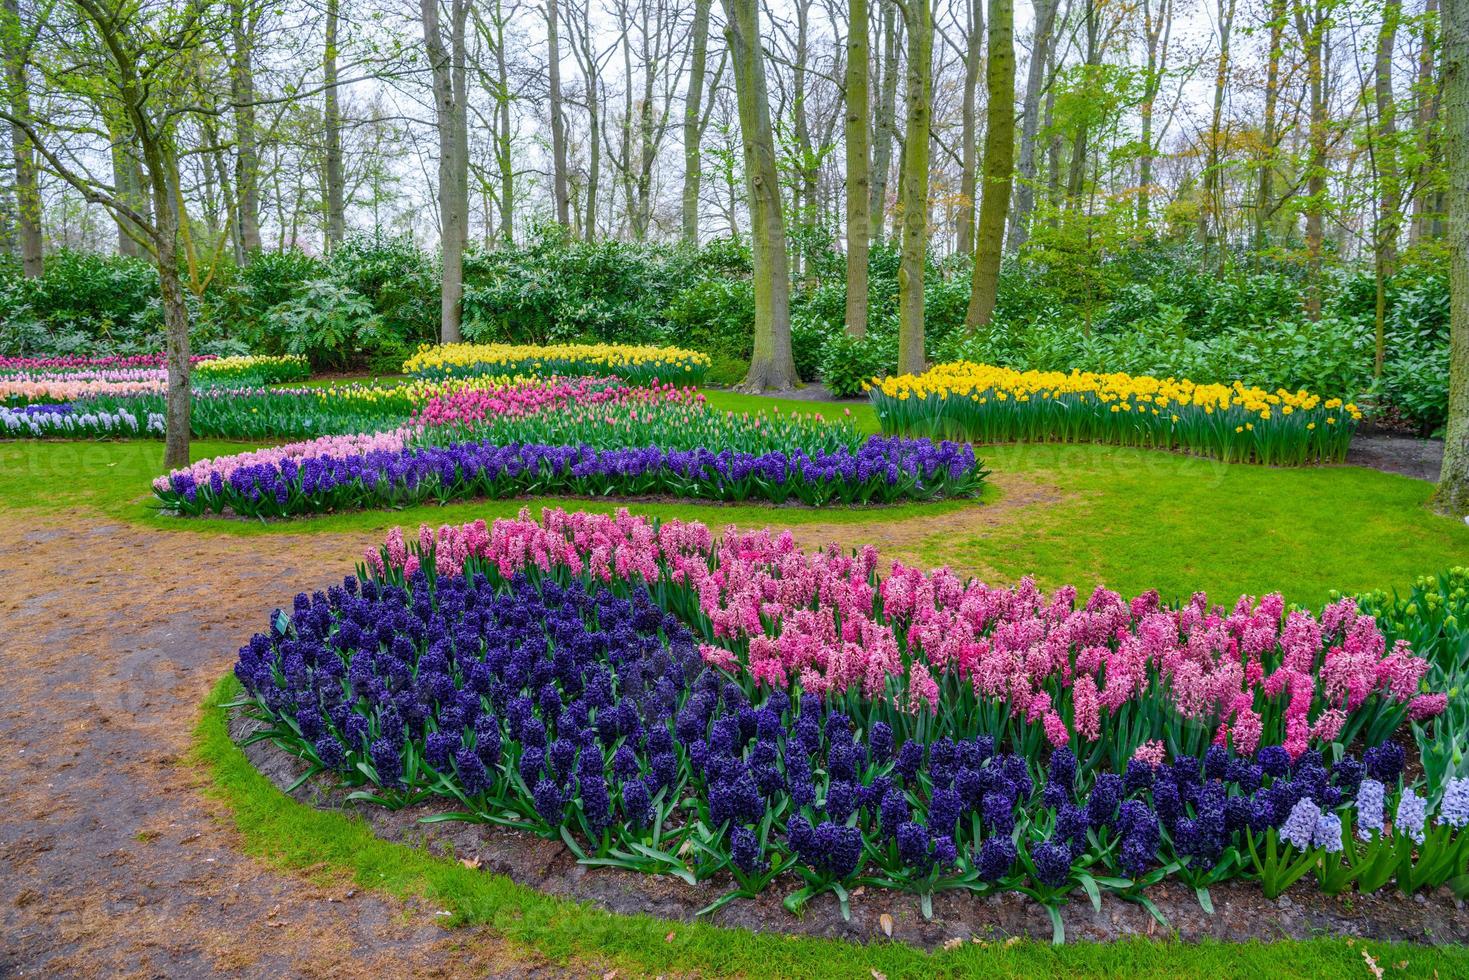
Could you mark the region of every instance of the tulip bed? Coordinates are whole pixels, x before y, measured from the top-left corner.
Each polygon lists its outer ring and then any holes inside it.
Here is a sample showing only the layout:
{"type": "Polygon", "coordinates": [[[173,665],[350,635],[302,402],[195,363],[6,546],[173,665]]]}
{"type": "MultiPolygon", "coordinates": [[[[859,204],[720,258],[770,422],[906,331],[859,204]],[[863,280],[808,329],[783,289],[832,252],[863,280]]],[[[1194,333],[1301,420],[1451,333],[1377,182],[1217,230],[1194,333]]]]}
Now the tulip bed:
{"type": "Polygon", "coordinates": [[[631,384],[643,384],[655,382],[698,385],[712,362],[704,353],[674,347],[562,344],[549,346],[462,343],[424,346],[403,364],[404,373],[423,379],[435,379],[509,375],[616,376],[631,384]]]}
{"type": "Polygon", "coordinates": [[[981,443],[1028,442],[1095,442],[1175,450],[1237,462],[1289,465],[1344,461],[1360,415],[1355,405],[1305,392],[1267,391],[1237,383],[1227,386],[1121,374],[1026,371],[962,362],[939,365],[922,374],[873,380],[868,393],[884,432],[968,440],[981,443]]]}
{"type": "Polygon", "coordinates": [[[231,512],[248,517],[273,517],[481,497],[496,498],[526,494],[571,494],[594,497],[659,495],[737,501],[862,504],[976,495],[987,475],[970,446],[860,435],[850,423],[828,424],[817,415],[735,414],[712,411],[697,391],[666,386],[634,387],[612,378],[445,382],[436,386],[407,388],[404,398],[426,397],[408,425],[373,437],[329,438],[202,462],[157,479],[154,493],[166,509],[185,515],[231,512]]]}
{"type": "Polygon", "coordinates": [[[874,550],[801,552],[785,534],[731,532],[720,540],[698,524],[546,511],[540,523],[527,517],[391,536],[339,587],[297,600],[240,650],[236,673],[266,737],[353,787],[355,799],[397,808],[435,798],[452,808],[440,818],[493,822],[564,841],[584,863],[726,882],[728,890],[709,910],[789,878],[799,884],[784,901],[794,912],[814,895],[876,885],[918,893],[1023,891],[1053,910],[1078,888],[1096,904],[1106,892],[1152,907],[1146,889],[1167,878],[1187,883],[1207,909],[1211,884],[1250,877],[1271,897],[1310,873],[1325,892],[1421,889],[1469,882],[1469,781],[1448,777],[1427,788],[1405,775],[1405,752],[1388,738],[1406,720],[1431,721],[1445,701],[1423,683],[1435,666],[1385,637],[1349,598],[1312,615],[1269,598],[1212,608],[1201,595],[1174,609],[1148,594],[1129,600],[1100,590],[1082,604],[1073,590],[1001,589],[880,561],[874,550]]]}

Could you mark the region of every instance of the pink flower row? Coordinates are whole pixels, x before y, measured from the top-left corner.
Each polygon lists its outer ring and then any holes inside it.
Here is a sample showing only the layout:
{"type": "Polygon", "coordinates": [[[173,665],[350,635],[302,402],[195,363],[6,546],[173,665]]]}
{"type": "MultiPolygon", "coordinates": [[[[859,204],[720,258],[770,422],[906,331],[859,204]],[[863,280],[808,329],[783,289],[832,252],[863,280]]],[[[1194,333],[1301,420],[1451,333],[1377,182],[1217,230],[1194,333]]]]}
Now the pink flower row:
{"type": "MultiPolygon", "coordinates": [[[[0,371],[82,368],[132,368],[163,367],[166,362],[166,354],[159,354],[95,357],[71,356],[35,358],[21,357],[0,357],[0,371]]],[[[214,355],[195,355],[189,360],[193,363],[214,359],[214,355]]]]}
{"type": "Polygon", "coordinates": [[[1080,606],[1074,587],[1045,594],[1028,577],[1014,587],[991,587],[943,568],[927,572],[892,561],[883,575],[875,548],[849,554],[834,546],[810,552],[798,548],[789,532],[727,530],[717,541],[704,524],[673,520],[656,525],[622,511],[614,516],[546,510],[539,524],[523,511],[518,519],[421,529],[415,552],[395,529],[383,549],[366,554],[371,567],[414,571],[423,557],[441,573],[459,572],[467,562],[490,566],[501,575],[558,569],[604,582],[639,580],[685,597],[679,611],[696,615],[708,641],[705,660],[758,685],[784,687],[798,681],[805,691],[889,702],[910,714],[938,713],[942,700],[957,697],[1007,704],[1011,716],[1042,727],[1053,745],[1101,740],[1106,722],[1129,705],[1164,703],[1179,719],[1210,728],[1215,741],[1249,754],[1267,733],[1298,756],[1311,740],[1336,740],[1351,714],[1375,698],[1374,706],[1407,703],[1414,718],[1443,710],[1443,696],[1418,692],[1429,664],[1400,642],[1390,650],[1372,618],[1359,613],[1351,598],[1332,603],[1320,616],[1285,608],[1281,596],[1242,597],[1230,608],[1211,606],[1201,593],[1179,608],[1167,608],[1152,591],[1130,600],[1100,587],[1080,606]]]}
{"type": "Polygon", "coordinates": [[[658,402],[702,403],[705,397],[692,388],[678,388],[673,385],[654,382],[644,386],[629,386],[611,379],[595,377],[565,378],[554,376],[541,380],[516,382],[488,387],[461,387],[435,395],[423,404],[414,414],[412,423],[418,427],[470,426],[495,417],[520,417],[558,410],[573,404],[591,405],[602,404],[634,405],[658,402]]]}
{"type": "Polygon", "coordinates": [[[352,435],[335,435],[230,455],[199,460],[188,467],[174,470],[168,474],[155,478],[152,486],[161,491],[167,491],[173,477],[185,473],[190,474],[198,484],[207,485],[215,475],[225,481],[236,471],[244,467],[266,464],[274,464],[287,459],[298,459],[316,455],[351,456],[380,450],[393,451],[401,450],[408,442],[411,431],[405,427],[386,432],[352,435]]]}

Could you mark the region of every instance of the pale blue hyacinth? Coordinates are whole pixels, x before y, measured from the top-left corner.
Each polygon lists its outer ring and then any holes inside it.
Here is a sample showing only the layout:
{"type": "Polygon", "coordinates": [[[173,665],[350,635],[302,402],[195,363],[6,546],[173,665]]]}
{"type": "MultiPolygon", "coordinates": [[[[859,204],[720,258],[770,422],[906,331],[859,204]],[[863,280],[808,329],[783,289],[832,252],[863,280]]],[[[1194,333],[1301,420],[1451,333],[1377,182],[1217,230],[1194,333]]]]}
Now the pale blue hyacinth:
{"type": "Polygon", "coordinates": [[[1309,850],[1312,846],[1321,812],[1316,803],[1307,796],[1295,804],[1279,832],[1281,840],[1292,845],[1301,850],[1309,850]]]}
{"type": "Polygon", "coordinates": [[[1322,813],[1318,818],[1313,835],[1313,845],[1324,848],[1327,853],[1340,853],[1343,849],[1342,835],[1343,831],[1341,819],[1335,812],[1322,813]]]}
{"type": "Polygon", "coordinates": [[[1358,813],[1356,834],[1362,841],[1371,841],[1373,831],[1381,834],[1384,830],[1385,806],[1385,785],[1376,779],[1367,778],[1362,781],[1358,792],[1356,804],[1358,813]]]}
{"type": "Polygon", "coordinates": [[[1426,813],[1426,799],[1419,796],[1411,789],[1405,789],[1400,799],[1395,816],[1395,827],[1398,832],[1409,836],[1417,843],[1423,843],[1425,835],[1426,813]]]}
{"type": "Polygon", "coordinates": [[[1462,828],[1469,824],[1469,778],[1454,778],[1448,780],[1440,806],[1438,822],[1456,828],[1462,828]]]}

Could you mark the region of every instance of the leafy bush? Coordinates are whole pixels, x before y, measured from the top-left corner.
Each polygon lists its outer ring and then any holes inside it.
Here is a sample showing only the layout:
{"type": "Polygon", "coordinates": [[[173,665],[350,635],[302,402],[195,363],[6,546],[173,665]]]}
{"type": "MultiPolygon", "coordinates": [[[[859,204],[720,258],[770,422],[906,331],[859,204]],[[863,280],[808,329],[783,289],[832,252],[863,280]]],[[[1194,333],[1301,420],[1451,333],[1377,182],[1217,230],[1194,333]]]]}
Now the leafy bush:
{"type": "Polygon", "coordinates": [[[887,373],[890,366],[896,363],[896,347],[895,340],[883,335],[868,334],[861,338],[855,338],[843,330],[828,336],[821,350],[821,377],[832,394],[838,397],[850,397],[861,394],[867,381],[887,373]]]}
{"type": "Polygon", "coordinates": [[[366,297],[330,279],[320,279],[308,283],[291,299],[272,308],[266,315],[267,328],[280,337],[287,353],[307,357],[314,370],[346,368],[363,347],[371,349],[381,345],[383,338],[383,321],[366,297]]]}

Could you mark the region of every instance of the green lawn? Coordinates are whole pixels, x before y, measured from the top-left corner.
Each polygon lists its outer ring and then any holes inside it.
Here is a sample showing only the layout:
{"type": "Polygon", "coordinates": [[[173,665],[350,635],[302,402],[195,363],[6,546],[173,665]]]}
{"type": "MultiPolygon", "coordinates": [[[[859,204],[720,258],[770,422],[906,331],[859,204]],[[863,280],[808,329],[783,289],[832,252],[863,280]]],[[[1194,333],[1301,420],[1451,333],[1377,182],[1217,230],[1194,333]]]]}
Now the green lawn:
{"type": "MultiPolygon", "coordinates": [[[[702,520],[714,527],[788,525],[813,537],[853,547],[872,540],[908,561],[949,565],[994,581],[1011,581],[1032,573],[1044,586],[1105,584],[1127,594],[1155,587],[1167,597],[1184,597],[1199,589],[1221,599],[1280,590],[1291,601],[1317,606],[1333,591],[1403,588],[1417,576],[1469,561],[1469,527],[1428,510],[1429,483],[1355,467],[1265,468],[1114,446],[984,446],[980,451],[995,476],[983,500],[869,509],[809,509],[686,503],[632,504],[631,509],[654,516],[702,520]]],[[[8,506],[55,512],[81,507],[116,518],[181,532],[241,535],[384,530],[396,524],[443,523],[515,514],[522,506],[617,507],[616,501],[591,503],[561,499],[494,501],[343,514],[278,524],[160,517],[148,505],[148,484],[160,469],[161,446],[155,442],[0,442],[0,497],[8,506]]],[[[200,441],[193,446],[196,458],[241,451],[248,445],[200,441]]],[[[748,404],[741,396],[717,393],[710,400],[736,407],[748,404]]],[[[865,406],[856,406],[857,422],[871,421],[865,406]]]]}

